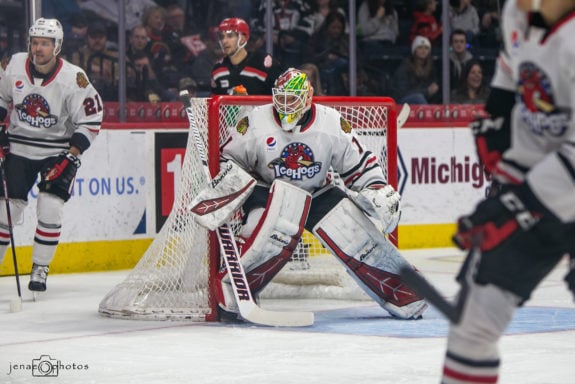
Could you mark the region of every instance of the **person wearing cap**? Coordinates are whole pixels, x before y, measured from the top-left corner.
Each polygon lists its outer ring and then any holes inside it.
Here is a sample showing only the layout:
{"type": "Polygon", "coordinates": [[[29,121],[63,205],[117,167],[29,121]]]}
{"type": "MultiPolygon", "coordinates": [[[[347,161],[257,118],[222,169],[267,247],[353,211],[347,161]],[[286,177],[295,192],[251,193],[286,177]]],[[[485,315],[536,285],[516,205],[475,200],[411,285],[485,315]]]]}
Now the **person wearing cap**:
{"type": "Polygon", "coordinates": [[[264,54],[259,51],[247,52],[246,46],[250,37],[250,30],[248,24],[241,18],[227,18],[222,21],[218,27],[218,38],[224,57],[213,65],[211,80],[211,94],[233,94],[235,87],[242,85],[246,90],[248,95],[271,95],[274,82],[282,71],[281,65],[268,54],[264,54]]]}
{"type": "Polygon", "coordinates": [[[416,36],[411,46],[411,55],[403,60],[398,67],[392,79],[393,96],[398,103],[419,104],[441,103],[440,99],[438,75],[431,56],[431,44],[428,38],[421,36],[416,36]]]}
{"type": "Polygon", "coordinates": [[[180,92],[186,90],[187,90],[190,97],[196,97],[197,93],[197,89],[198,87],[196,81],[190,77],[184,77],[179,80],[179,90],[180,92]]]}

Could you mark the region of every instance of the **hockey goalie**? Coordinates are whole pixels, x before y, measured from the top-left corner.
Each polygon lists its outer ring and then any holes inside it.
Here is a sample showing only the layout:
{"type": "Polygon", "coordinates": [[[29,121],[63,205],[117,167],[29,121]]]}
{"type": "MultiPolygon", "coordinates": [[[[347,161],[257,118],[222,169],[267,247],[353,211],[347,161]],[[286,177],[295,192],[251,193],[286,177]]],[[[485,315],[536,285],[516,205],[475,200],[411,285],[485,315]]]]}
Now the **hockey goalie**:
{"type": "MultiPolygon", "coordinates": [[[[243,221],[237,239],[241,260],[251,292],[255,295],[264,288],[289,260],[305,228],[312,233],[343,265],[348,273],[368,295],[393,316],[402,319],[419,319],[427,306],[426,302],[403,283],[398,274],[399,270],[408,263],[385,236],[397,227],[400,216],[400,196],[385,180],[384,174],[376,156],[361,145],[348,123],[335,109],[312,102],[313,89],[304,72],[291,68],[278,77],[273,90],[273,103],[256,107],[238,122],[234,133],[221,149],[221,172],[215,177],[211,187],[203,191],[193,203],[192,213],[200,224],[212,230],[226,222],[233,212],[233,204],[221,204],[228,208],[201,210],[198,201],[218,202],[218,195],[230,195],[231,190],[243,212],[243,221]],[[331,169],[341,176],[341,183],[332,183],[331,169]]],[[[227,270],[223,268],[218,275],[217,290],[218,303],[223,310],[237,313],[237,307],[227,270]]]]}

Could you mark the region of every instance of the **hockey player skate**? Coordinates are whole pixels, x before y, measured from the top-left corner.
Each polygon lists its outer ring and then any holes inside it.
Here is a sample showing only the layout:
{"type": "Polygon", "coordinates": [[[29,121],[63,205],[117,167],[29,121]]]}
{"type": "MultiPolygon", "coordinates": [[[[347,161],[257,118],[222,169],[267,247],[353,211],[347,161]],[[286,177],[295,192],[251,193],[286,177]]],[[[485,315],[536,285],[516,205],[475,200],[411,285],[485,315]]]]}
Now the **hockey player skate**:
{"type": "Polygon", "coordinates": [[[28,286],[29,290],[36,292],[42,292],[46,291],[46,283],[49,267],[47,266],[39,265],[34,263],[30,275],[30,281],[28,286]]]}

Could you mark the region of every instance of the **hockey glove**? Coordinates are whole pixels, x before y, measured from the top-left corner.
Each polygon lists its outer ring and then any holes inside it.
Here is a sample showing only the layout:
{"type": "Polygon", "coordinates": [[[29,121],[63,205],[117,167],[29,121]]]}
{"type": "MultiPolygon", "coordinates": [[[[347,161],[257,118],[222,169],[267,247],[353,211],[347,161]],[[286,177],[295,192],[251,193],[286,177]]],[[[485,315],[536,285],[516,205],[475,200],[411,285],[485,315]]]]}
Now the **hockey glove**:
{"type": "Polygon", "coordinates": [[[458,221],[458,229],[452,240],[461,250],[469,250],[474,247],[478,247],[482,251],[489,251],[499,246],[519,233],[530,230],[544,217],[554,218],[553,214],[546,209],[537,199],[527,184],[524,183],[518,186],[504,185],[498,194],[489,197],[478,204],[474,212],[470,215],[461,217],[458,221]]]}
{"type": "Polygon", "coordinates": [[[355,202],[371,217],[381,221],[384,233],[390,233],[397,227],[401,214],[400,201],[401,195],[389,185],[382,186],[378,185],[374,185],[360,191],[354,198],[355,202]]]}
{"type": "Polygon", "coordinates": [[[0,159],[5,159],[6,157],[10,152],[10,146],[8,134],[6,125],[2,124],[0,124],[0,159]]]}
{"type": "Polygon", "coordinates": [[[511,115],[515,102],[515,93],[511,91],[494,87],[491,91],[485,105],[485,110],[490,117],[477,119],[469,125],[475,139],[477,153],[481,162],[484,166],[487,172],[492,173],[496,165],[502,157],[503,152],[507,150],[510,146],[511,128],[511,115]]]}
{"type": "Polygon", "coordinates": [[[41,172],[41,180],[38,186],[40,191],[51,193],[62,198],[65,202],[69,199],[77,170],[81,164],[80,159],[69,152],[65,151],[48,163],[43,172],[41,172]]]}

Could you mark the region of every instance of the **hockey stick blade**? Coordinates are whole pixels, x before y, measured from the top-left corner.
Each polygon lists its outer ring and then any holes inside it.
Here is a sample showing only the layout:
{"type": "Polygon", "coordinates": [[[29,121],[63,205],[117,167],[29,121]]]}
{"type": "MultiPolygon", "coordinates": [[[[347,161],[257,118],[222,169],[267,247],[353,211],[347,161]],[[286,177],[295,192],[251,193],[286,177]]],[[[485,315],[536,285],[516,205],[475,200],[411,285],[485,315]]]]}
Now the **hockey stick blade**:
{"type": "Polygon", "coordinates": [[[421,275],[410,267],[403,267],[400,271],[400,275],[407,285],[434,306],[453,324],[458,324],[461,318],[464,301],[463,299],[466,297],[466,292],[460,292],[460,298],[456,304],[452,304],[446,300],[438,290],[421,275]]]}
{"type": "MultiPolygon", "coordinates": [[[[239,310],[241,316],[247,321],[256,324],[271,326],[289,326],[296,327],[313,325],[314,319],[314,314],[310,312],[290,312],[268,311],[263,309],[257,305],[251,293],[246,275],[242,265],[233,232],[228,225],[224,224],[216,230],[217,235],[222,257],[228,273],[239,310]]],[[[181,101],[184,105],[199,158],[202,165],[202,169],[208,180],[212,180],[208,165],[207,157],[196,120],[192,110],[190,97],[188,91],[182,91],[179,95],[181,101]]]]}
{"type": "Polygon", "coordinates": [[[409,105],[410,104],[404,103],[400,111],[397,116],[396,123],[397,121],[397,129],[399,129],[403,127],[407,120],[408,120],[411,109],[409,105]]]}

